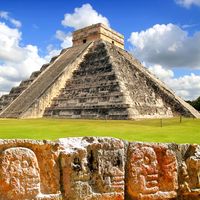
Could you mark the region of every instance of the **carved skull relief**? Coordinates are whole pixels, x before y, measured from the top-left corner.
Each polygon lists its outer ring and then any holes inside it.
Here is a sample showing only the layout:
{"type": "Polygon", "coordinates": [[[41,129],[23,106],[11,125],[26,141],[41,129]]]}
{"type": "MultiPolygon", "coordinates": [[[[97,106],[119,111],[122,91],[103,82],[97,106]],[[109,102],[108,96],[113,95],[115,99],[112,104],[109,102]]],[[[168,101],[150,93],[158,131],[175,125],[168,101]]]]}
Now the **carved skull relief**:
{"type": "Polygon", "coordinates": [[[150,199],[155,200],[161,199],[163,200],[168,199],[172,199],[176,197],[176,190],[178,185],[177,182],[177,165],[176,158],[173,152],[163,147],[157,146],[133,145],[133,146],[129,148],[128,164],[127,191],[131,199],[137,199],[146,200],[150,199]]]}
{"type": "Polygon", "coordinates": [[[186,160],[182,163],[180,171],[181,181],[182,182],[180,186],[181,195],[184,196],[188,196],[188,198],[190,198],[195,199],[193,200],[199,199],[200,195],[200,146],[196,145],[191,145],[186,153],[186,160]]]}
{"type": "Polygon", "coordinates": [[[141,193],[142,194],[153,194],[159,191],[158,182],[158,164],[154,150],[150,147],[143,147],[136,149],[135,148],[130,158],[129,165],[129,181],[128,186],[129,194],[134,197],[139,197],[141,193]]]}
{"type": "Polygon", "coordinates": [[[23,200],[35,197],[40,191],[40,182],[39,169],[37,159],[34,153],[34,152],[29,149],[20,147],[16,147],[18,148],[11,148],[6,150],[1,153],[0,158],[0,199],[3,200],[12,200],[14,199],[19,200],[17,199],[23,200]]]}

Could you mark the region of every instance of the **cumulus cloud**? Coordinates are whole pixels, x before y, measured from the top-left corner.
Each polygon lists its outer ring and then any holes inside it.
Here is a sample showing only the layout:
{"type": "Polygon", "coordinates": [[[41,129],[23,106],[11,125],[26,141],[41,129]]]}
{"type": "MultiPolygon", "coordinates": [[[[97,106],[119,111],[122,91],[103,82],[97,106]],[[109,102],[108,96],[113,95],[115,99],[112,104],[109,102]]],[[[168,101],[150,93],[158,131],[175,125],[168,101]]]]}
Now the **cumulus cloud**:
{"type": "Polygon", "coordinates": [[[167,67],[181,67],[200,68],[200,32],[195,33],[193,36],[189,36],[187,32],[176,25],[172,24],[166,24],[168,25],[162,24],[162,25],[158,24],[144,31],[138,32],[133,32],[130,37],[129,41],[132,45],[132,52],[141,60],[151,65],[155,65],[156,64],[167,67]]]}
{"type": "Polygon", "coordinates": [[[56,33],[56,38],[58,39],[62,42],[61,45],[62,48],[67,48],[72,46],[72,34],[71,32],[65,33],[63,31],[57,30],[56,33]]]}
{"type": "Polygon", "coordinates": [[[145,66],[151,66],[147,68],[159,78],[163,81],[178,94],[178,95],[187,100],[190,99],[194,99],[200,96],[200,76],[193,74],[187,75],[180,77],[176,77],[172,70],[174,67],[185,68],[193,68],[200,69],[200,31],[190,37],[186,31],[176,25],[172,24],[162,25],[158,24],[146,30],[139,32],[133,32],[128,40],[131,44],[131,50],[134,55],[138,58],[145,63],[145,66]]]}
{"type": "Polygon", "coordinates": [[[40,57],[38,53],[38,50],[37,46],[31,45],[21,46],[20,44],[22,33],[16,28],[12,28],[2,22],[0,22],[0,93],[2,94],[9,91],[12,87],[18,85],[20,81],[27,78],[33,71],[38,70],[41,66],[42,64],[46,62],[46,60],[40,57]]]}
{"type": "Polygon", "coordinates": [[[190,75],[186,75],[181,77],[175,78],[174,75],[173,71],[165,68],[159,65],[155,65],[148,68],[150,72],[163,81],[170,88],[176,92],[176,94],[186,100],[193,100],[200,96],[200,76],[196,75],[192,73],[190,75]]]}
{"type": "Polygon", "coordinates": [[[190,75],[186,75],[178,78],[174,78],[167,81],[169,82],[167,83],[171,88],[175,90],[177,94],[187,100],[191,99],[193,100],[200,96],[200,76],[196,75],[192,73],[190,75]]]}
{"type": "Polygon", "coordinates": [[[53,48],[55,47],[51,44],[47,46],[47,52],[49,53],[45,56],[45,60],[49,61],[51,58],[55,56],[60,54],[60,53],[63,48],[67,48],[72,46],[72,33],[70,32],[66,33],[60,30],[57,30],[55,36],[60,42],[61,40],[60,47],[61,48],[53,48]]]}
{"type": "Polygon", "coordinates": [[[160,79],[164,81],[166,81],[174,77],[174,74],[172,70],[163,68],[161,65],[156,65],[148,67],[148,70],[155,75],[160,79]]]}
{"type": "Polygon", "coordinates": [[[1,18],[8,21],[18,28],[21,27],[21,22],[9,16],[9,13],[5,11],[0,11],[0,18],[1,18]]]}
{"type": "Polygon", "coordinates": [[[53,45],[51,44],[47,46],[47,50],[48,54],[44,57],[46,59],[44,60],[50,61],[52,57],[59,55],[61,51],[61,49],[55,49],[53,45]]]}
{"type": "Polygon", "coordinates": [[[75,8],[74,13],[70,14],[69,13],[65,14],[64,18],[62,21],[62,25],[66,27],[71,27],[75,29],[76,30],[84,27],[87,26],[97,23],[102,23],[108,26],[109,26],[109,22],[108,19],[100,14],[95,10],[93,8],[90,4],[84,4],[79,8],[75,8]]]}
{"type": "Polygon", "coordinates": [[[192,5],[199,6],[200,6],[200,0],[175,0],[176,3],[186,8],[190,8],[192,5]]]}

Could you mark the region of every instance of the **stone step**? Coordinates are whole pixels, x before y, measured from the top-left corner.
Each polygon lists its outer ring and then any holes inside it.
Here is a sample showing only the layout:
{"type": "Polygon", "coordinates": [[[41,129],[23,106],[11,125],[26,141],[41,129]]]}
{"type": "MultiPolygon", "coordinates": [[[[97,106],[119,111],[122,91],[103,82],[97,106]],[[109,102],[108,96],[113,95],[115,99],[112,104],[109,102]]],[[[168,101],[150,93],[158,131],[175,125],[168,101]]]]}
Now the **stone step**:
{"type": "Polygon", "coordinates": [[[98,89],[97,88],[107,87],[108,88],[114,86],[118,86],[119,84],[120,83],[116,80],[111,80],[113,81],[105,81],[93,82],[85,83],[85,85],[83,84],[69,84],[63,91],[81,90],[85,90],[94,88],[98,89]]]}
{"type": "Polygon", "coordinates": [[[66,110],[86,110],[90,109],[88,110],[99,109],[107,109],[116,108],[118,109],[123,108],[127,108],[131,105],[120,103],[121,104],[115,103],[117,104],[112,104],[96,105],[98,104],[92,105],[85,105],[85,104],[83,105],[63,107],[58,107],[52,108],[50,107],[45,110],[49,110],[48,111],[52,110],[52,109],[61,111],[61,110],[65,111],[66,110]]]}
{"type": "Polygon", "coordinates": [[[112,92],[118,92],[119,90],[119,85],[116,83],[112,85],[111,84],[109,85],[102,85],[97,87],[95,86],[87,87],[73,88],[75,87],[69,88],[65,88],[63,92],[63,94],[68,94],[69,92],[69,94],[73,92],[74,93],[75,91],[79,93],[88,94],[97,93],[101,94],[99,93],[112,92]]]}
{"type": "Polygon", "coordinates": [[[74,99],[82,100],[87,99],[100,98],[104,98],[111,97],[109,98],[115,97],[113,98],[118,97],[122,97],[123,95],[122,93],[118,92],[112,92],[114,93],[100,94],[96,94],[92,95],[90,94],[86,96],[82,96],[80,95],[82,94],[78,93],[79,96],[67,95],[69,96],[64,96],[64,94],[60,95],[60,96],[55,98],[53,101],[55,100],[56,101],[64,101],[73,99],[74,96],[76,98],[74,99]]]}
{"type": "Polygon", "coordinates": [[[102,74],[108,72],[112,72],[112,66],[110,65],[106,65],[108,66],[102,66],[98,68],[92,68],[87,70],[83,69],[80,69],[74,72],[74,76],[76,77],[81,76],[90,76],[96,74],[102,74]]]}
{"type": "Polygon", "coordinates": [[[67,82],[66,85],[69,83],[74,84],[72,83],[76,84],[91,82],[95,80],[95,82],[106,80],[115,80],[116,78],[116,76],[114,72],[112,71],[110,72],[106,72],[101,74],[95,75],[86,75],[82,77],[83,76],[76,76],[74,75],[70,82],[67,82]]]}

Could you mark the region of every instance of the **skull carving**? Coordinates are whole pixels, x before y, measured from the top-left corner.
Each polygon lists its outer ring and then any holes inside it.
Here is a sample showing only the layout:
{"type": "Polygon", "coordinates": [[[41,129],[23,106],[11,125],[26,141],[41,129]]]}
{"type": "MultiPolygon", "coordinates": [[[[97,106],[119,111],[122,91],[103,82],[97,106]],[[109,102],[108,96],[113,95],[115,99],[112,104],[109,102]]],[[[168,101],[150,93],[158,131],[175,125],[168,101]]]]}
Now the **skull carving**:
{"type": "Polygon", "coordinates": [[[40,182],[39,169],[37,159],[34,153],[34,152],[29,149],[20,147],[16,147],[18,148],[11,148],[4,151],[0,156],[0,200],[10,200],[17,199],[24,200],[28,198],[32,198],[39,194],[40,190],[40,182]]]}
{"type": "Polygon", "coordinates": [[[128,160],[128,169],[127,186],[126,184],[128,195],[130,199],[153,200],[163,200],[172,199],[176,197],[177,181],[177,165],[176,158],[173,152],[165,147],[157,145],[153,146],[149,146],[142,144],[135,144],[129,147],[128,160]]]}
{"type": "Polygon", "coordinates": [[[184,200],[192,199],[195,200],[199,199],[200,193],[200,146],[196,145],[191,145],[188,149],[186,153],[185,158],[187,160],[183,161],[183,162],[180,169],[180,178],[182,182],[180,186],[180,190],[182,198],[184,200]]]}
{"type": "Polygon", "coordinates": [[[128,188],[129,194],[133,197],[138,197],[142,194],[153,194],[159,191],[158,182],[158,164],[154,150],[150,147],[141,147],[140,149],[138,148],[134,149],[129,162],[129,177],[128,188]]]}

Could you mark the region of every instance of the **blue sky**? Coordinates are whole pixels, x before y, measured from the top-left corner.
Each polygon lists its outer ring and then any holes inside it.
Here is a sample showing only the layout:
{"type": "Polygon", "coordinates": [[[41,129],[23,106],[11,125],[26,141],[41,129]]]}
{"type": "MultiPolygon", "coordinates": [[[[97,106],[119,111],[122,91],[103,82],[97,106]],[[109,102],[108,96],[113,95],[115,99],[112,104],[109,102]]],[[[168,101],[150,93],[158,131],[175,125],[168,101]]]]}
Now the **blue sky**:
{"type": "Polygon", "coordinates": [[[152,1],[146,0],[128,0],[120,1],[108,0],[84,1],[78,0],[74,1],[66,0],[42,0],[27,1],[23,0],[0,0],[0,95],[9,91],[12,86],[16,86],[21,79],[25,79],[29,76],[31,72],[37,70],[54,55],[59,53],[60,49],[67,47],[71,45],[71,32],[79,27],[83,27],[92,23],[101,22],[105,23],[125,36],[125,43],[126,49],[130,51],[153,73],[162,80],[179,95],[186,99],[194,99],[200,95],[200,0],[156,0],[152,1]]]}

